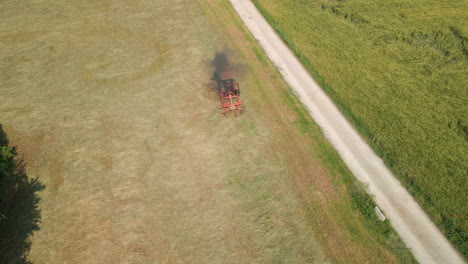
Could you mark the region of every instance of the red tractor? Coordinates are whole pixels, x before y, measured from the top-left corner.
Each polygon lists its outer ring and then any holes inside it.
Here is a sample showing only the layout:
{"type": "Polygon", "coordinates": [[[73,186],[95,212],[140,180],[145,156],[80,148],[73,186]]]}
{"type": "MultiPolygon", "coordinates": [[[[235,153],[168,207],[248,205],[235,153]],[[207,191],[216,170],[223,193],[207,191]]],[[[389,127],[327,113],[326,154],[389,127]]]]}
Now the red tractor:
{"type": "Polygon", "coordinates": [[[221,102],[221,106],[220,109],[224,110],[220,114],[229,115],[234,112],[236,116],[240,114],[245,110],[245,106],[242,105],[242,101],[240,97],[240,90],[239,85],[235,79],[234,73],[227,71],[222,71],[224,72],[215,73],[216,80],[221,102]]]}

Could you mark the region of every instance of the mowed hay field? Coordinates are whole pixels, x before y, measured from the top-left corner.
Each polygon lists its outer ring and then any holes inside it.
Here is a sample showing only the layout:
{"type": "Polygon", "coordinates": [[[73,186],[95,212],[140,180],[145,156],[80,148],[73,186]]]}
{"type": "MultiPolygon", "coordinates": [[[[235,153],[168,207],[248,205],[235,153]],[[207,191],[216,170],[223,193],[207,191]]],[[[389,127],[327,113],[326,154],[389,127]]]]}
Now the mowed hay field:
{"type": "Polygon", "coordinates": [[[430,0],[408,1],[393,0],[381,2],[359,0],[341,1],[292,1],[254,0],[256,4],[283,38],[348,117],[367,139],[380,156],[411,192],[456,247],[467,257],[468,253],[468,182],[467,178],[468,168],[467,142],[468,136],[468,1],[434,1],[430,0]]]}
{"type": "Polygon", "coordinates": [[[9,1],[0,3],[0,126],[23,159],[27,174],[35,184],[19,188],[28,190],[27,195],[18,192],[12,204],[1,204],[7,218],[0,223],[0,263],[218,263],[412,263],[414,259],[387,223],[379,223],[372,211],[372,204],[353,180],[352,176],[302,108],[280,76],[245,29],[227,1],[206,0],[68,1],[9,1]],[[219,114],[219,101],[212,77],[214,68],[210,64],[216,52],[227,50],[236,69],[244,69],[239,77],[248,111],[241,118],[226,118],[219,114]]]}

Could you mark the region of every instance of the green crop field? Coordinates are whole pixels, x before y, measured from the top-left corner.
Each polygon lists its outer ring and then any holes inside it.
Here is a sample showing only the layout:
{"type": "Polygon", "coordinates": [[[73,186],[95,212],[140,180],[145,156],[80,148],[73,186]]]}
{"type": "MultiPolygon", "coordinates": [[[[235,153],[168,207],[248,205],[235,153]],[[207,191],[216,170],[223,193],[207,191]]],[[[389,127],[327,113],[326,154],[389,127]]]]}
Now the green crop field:
{"type": "Polygon", "coordinates": [[[467,233],[468,229],[467,182],[468,160],[467,150],[468,128],[467,86],[468,80],[468,1],[448,1],[420,0],[414,1],[392,0],[387,1],[343,0],[292,1],[284,0],[253,0],[257,6],[285,41],[295,52],[309,70],[347,116],[366,138],[391,169],[416,198],[454,245],[467,257],[468,253],[467,233]]]}

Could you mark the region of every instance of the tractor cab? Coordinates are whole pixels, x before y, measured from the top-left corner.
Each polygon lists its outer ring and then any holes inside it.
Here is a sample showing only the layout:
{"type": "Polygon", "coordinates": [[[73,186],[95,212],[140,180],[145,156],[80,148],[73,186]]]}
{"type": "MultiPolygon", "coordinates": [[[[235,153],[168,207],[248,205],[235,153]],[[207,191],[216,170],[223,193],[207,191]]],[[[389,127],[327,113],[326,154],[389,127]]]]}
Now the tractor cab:
{"type": "Polygon", "coordinates": [[[225,92],[229,92],[230,91],[237,95],[239,95],[240,91],[237,82],[236,83],[235,79],[228,79],[226,80],[222,80],[222,85],[225,90],[225,92]]]}
{"type": "Polygon", "coordinates": [[[239,85],[238,84],[233,73],[229,71],[224,71],[220,73],[219,74],[219,83],[221,90],[225,90],[224,91],[220,91],[225,93],[228,92],[232,92],[236,95],[239,95],[240,93],[239,85]]]}
{"type": "Polygon", "coordinates": [[[234,111],[236,115],[241,113],[245,110],[245,106],[242,105],[242,101],[240,97],[240,91],[239,86],[237,82],[233,73],[228,71],[223,71],[215,75],[217,80],[219,93],[221,102],[221,109],[223,109],[222,115],[223,114],[227,115],[234,111]]]}

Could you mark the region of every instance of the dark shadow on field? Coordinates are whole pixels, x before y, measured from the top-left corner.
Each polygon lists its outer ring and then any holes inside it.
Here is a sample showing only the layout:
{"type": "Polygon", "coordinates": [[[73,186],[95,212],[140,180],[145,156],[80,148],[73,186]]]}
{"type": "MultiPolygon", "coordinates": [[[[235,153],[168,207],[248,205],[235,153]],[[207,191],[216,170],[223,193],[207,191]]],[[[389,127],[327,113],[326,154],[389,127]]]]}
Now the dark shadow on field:
{"type": "MultiPolygon", "coordinates": [[[[29,178],[25,172],[26,164],[24,160],[20,157],[15,157],[13,168],[8,175],[0,175],[0,211],[3,217],[0,216],[0,263],[5,264],[30,263],[27,259],[31,246],[29,239],[33,232],[39,229],[39,225],[41,217],[41,213],[37,206],[40,200],[37,194],[46,187],[36,178],[29,178]]],[[[1,125],[0,126],[0,149],[8,143],[7,137],[1,125]]]]}
{"type": "Polygon", "coordinates": [[[211,78],[212,81],[216,82],[216,88],[219,93],[221,87],[220,80],[220,73],[224,71],[229,71],[230,63],[229,64],[228,54],[225,52],[216,52],[214,57],[212,61],[210,61],[210,65],[214,68],[214,71],[211,78]]]}
{"type": "Polygon", "coordinates": [[[3,146],[5,146],[9,144],[9,142],[3,129],[3,127],[1,123],[0,126],[0,149],[3,146]]]}

